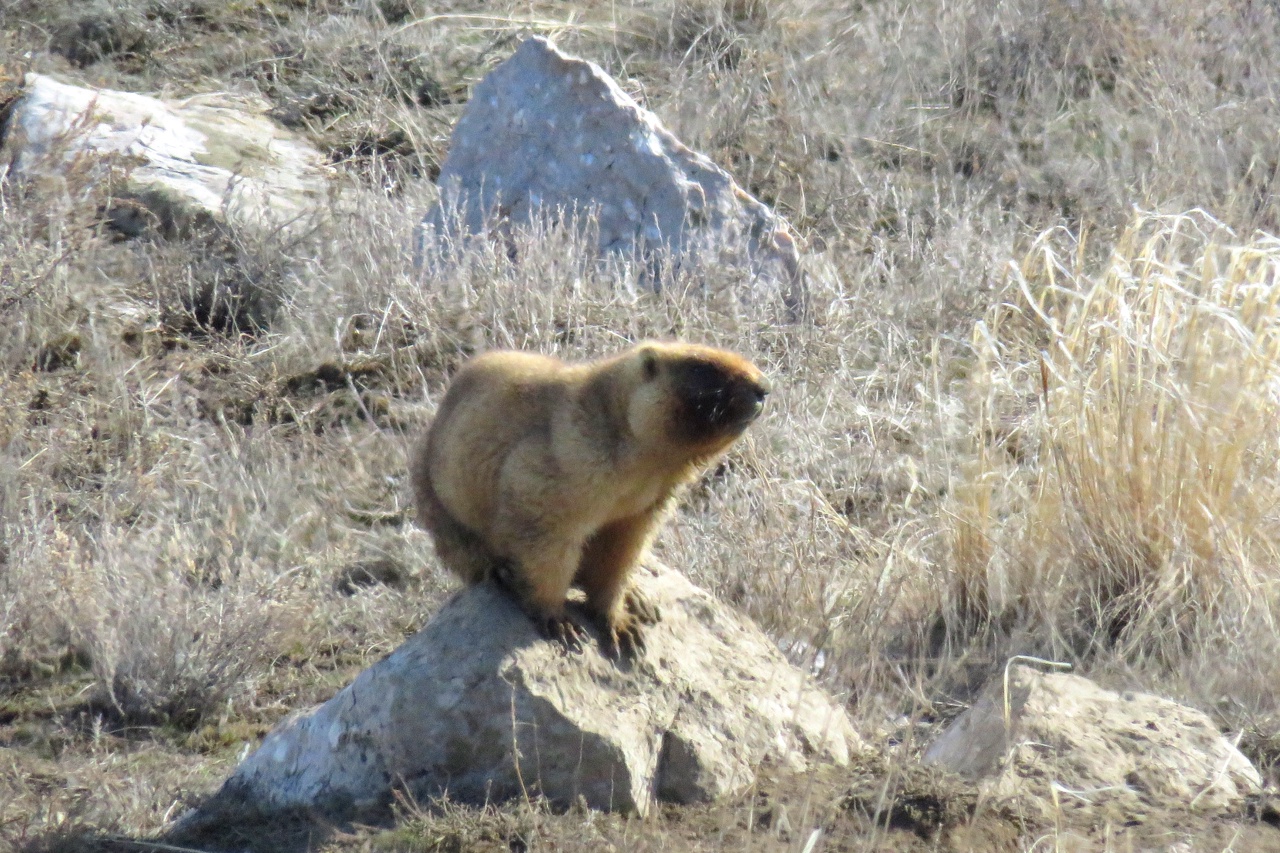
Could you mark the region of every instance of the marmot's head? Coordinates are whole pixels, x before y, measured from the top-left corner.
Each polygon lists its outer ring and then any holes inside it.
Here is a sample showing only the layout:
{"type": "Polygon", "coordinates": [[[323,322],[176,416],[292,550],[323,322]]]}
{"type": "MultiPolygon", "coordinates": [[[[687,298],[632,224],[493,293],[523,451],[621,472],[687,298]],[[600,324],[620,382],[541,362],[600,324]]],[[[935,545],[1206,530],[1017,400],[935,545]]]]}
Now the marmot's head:
{"type": "Polygon", "coordinates": [[[632,353],[632,367],[637,373],[628,415],[632,432],[670,446],[682,448],[691,455],[717,452],[734,440],[760,415],[769,387],[767,379],[747,360],[731,352],[688,344],[650,342],[639,345],[632,353]]]}

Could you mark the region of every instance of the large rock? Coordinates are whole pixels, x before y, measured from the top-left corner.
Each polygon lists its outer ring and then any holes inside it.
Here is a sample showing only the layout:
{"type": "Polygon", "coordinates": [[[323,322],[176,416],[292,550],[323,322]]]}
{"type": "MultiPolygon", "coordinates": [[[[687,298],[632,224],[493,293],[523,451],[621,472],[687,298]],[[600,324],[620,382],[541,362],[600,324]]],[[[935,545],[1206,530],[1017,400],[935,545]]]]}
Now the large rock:
{"type": "Polygon", "coordinates": [[[786,223],[706,157],[684,146],[654,114],[638,105],[596,64],[563,54],[545,38],[531,37],[479,83],[455,129],[439,179],[441,202],[423,221],[424,238],[434,233],[450,241],[547,217],[595,215],[600,250],[649,257],[669,251],[678,259],[696,255],[708,262],[737,265],[781,292],[793,304],[799,301],[802,282],[798,251],[786,223]]]}
{"type": "Polygon", "coordinates": [[[419,799],[445,793],[461,801],[483,802],[540,794],[563,806],[582,800],[594,808],[644,813],[653,801],[702,802],[740,789],[754,781],[754,769],[765,760],[798,771],[814,760],[844,765],[860,744],[843,710],[790,665],[759,630],[670,569],[637,570],[639,588],[661,608],[662,620],[647,633],[647,652],[635,663],[610,661],[592,644],[578,656],[538,637],[532,625],[505,594],[486,585],[458,594],[424,629],[321,707],[279,725],[187,825],[207,824],[247,810],[258,813],[312,811],[340,820],[379,811],[399,785],[419,799]]]}
{"type": "Polygon", "coordinates": [[[69,170],[87,168],[87,180],[101,180],[112,167],[125,183],[120,195],[143,204],[150,216],[136,214],[137,207],[122,205],[108,212],[124,230],[140,230],[151,222],[169,234],[224,219],[241,227],[270,228],[286,225],[323,206],[329,191],[329,169],[321,155],[305,141],[274,124],[265,116],[267,105],[259,100],[218,95],[199,96],[170,102],[132,93],[74,86],[40,74],[28,74],[0,132],[0,173],[21,179],[66,175],[69,170]]]}
{"type": "Polygon", "coordinates": [[[979,781],[986,795],[1040,818],[1053,818],[1063,810],[1100,809],[1133,819],[1155,810],[1192,809],[1216,812],[1240,806],[1245,796],[1259,792],[1262,782],[1257,770],[1202,712],[1151,694],[1109,691],[1080,676],[1041,672],[1021,664],[1010,668],[1007,683],[997,680],[974,706],[960,716],[926,752],[924,763],[943,766],[979,781]]]}

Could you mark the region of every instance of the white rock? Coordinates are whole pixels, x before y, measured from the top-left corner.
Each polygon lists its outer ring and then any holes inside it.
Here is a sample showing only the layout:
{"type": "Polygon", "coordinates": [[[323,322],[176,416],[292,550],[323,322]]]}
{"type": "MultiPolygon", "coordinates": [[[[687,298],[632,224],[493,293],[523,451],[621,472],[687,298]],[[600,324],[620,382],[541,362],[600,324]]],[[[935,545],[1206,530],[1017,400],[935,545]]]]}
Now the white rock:
{"type": "Polygon", "coordinates": [[[546,39],[532,36],[480,82],[455,130],[440,176],[441,203],[423,219],[423,240],[434,234],[449,241],[547,217],[594,214],[600,251],[651,257],[655,250],[670,251],[677,259],[694,255],[708,262],[739,266],[798,304],[803,283],[797,247],[785,222],[706,157],[684,146],[652,112],[640,107],[599,65],[562,53],[546,39]]]}
{"type": "Polygon", "coordinates": [[[539,794],[562,806],[583,799],[594,808],[644,813],[653,801],[700,802],[738,791],[753,781],[755,767],[767,760],[798,771],[814,760],[844,765],[861,744],[843,710],[787,662],[762,632],[668,568],[637,570],[641,591],[661,608],[662,620],[647,631],[647,652],[635,663],[604,658],[595,643],[576,656],[537,636],[531,623],[504,593],[486,585],[456,595],[424,629],[318,709],[283,722],[235,771],[219,793],[184,824],[194,825],[248,808],[259,813],[302,809],[345,819],[386,806],[396,785],[420,799],[445,792],[461,801],[482,802],[539,794]]]}
{"type": "Polygon", "coordinates": [[[1149,809],[1187,808],[1213,812],[1237,807],[1245,796],[1261,791],[1262,777],[1245,756],[1200,711],[1144,692],[1117,694],[1079,676],[1038,671],[1018,664],[1009,671],[1007,704],[1003,681],[997,680],[974,706],[957,718],[924,755],[925,763],[943,766],[980,782],[986,795],[1016,803],[1019,809],[1050,817],[1060,809],[1102,808],[1128,815],[1142,815],[1149,809]]]}
{"type": "Polygon", "coordinates": [[[125,194],[141,201],[157,216],[163,229],[180,230],[202,222],[228,220],[238,226],[269,228],[287,224],[320,207],[328,195],[330,170],[317,150],[267,119],[265,102],[219,94],[198,96],[179,101],[163,101],[139,94],[74,86],[41,74],[27,74],[20,97],[12,105],[0,149],[0,174],[22,179],[65,175],[70,168],[89,164],[89,179],[100,179],[111,162],[127,176],[125,194]]]}

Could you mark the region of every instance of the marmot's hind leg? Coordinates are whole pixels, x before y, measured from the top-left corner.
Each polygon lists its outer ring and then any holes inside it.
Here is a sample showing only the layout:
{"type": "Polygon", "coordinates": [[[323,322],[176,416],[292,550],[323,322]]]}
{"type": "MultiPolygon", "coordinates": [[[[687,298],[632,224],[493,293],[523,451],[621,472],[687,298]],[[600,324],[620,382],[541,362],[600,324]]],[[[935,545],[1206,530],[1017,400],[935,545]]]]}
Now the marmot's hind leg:
{"type": "Polygon", "coordinates": [[[495,572],[494,576],[498,583],[506,589],[530,618],[543,636],[556,641],[572,651],[580,651],[587,638],[587,634],[577,620],[566,611],[566,601],[580,549],[572,543],[543,540],[526,548],[530,555],[525,561],[504,561],[495,572]]]}
{"type": "Polygon", "coordinates": [[[419,523],[432,534],[437,555],[445,566],[469,584],[479,583],[494,576],[506,562],[489,548],[482,539],[458,522],[439,499],[429,479],[422,475],[416,482],[419,523]]]}

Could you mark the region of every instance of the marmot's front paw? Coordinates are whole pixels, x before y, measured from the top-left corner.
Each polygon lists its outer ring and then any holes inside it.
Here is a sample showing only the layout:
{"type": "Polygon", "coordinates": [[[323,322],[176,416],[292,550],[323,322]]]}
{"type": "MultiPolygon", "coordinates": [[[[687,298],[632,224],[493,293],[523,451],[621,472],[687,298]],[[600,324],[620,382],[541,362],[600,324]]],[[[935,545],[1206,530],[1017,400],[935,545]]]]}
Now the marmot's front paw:
{"type": "Polygon", "coordinates": [[[650,625],[658,622],[661,617],[659,608],[636,590],[633,586],[624,592],[623,604],[626,612],[642,624],[650,625]]]}
{"type": "Polygon", "coordinates": [[[628,611],[624,612],[610,620],[606,620],[602,628],[603,649],[607,656],[616,659],[620,654],[630,659],[638,658],[645,651],[645,644],[642,620],[628,611]]]}
{"type": "Polygon", "coordinates": [[[534,617],[534,621],[540,633],[548,639],[559,642],[566,650],[576,654],[581,653],[588,636],[584,628],[577,622],[566,614],[562,613],[554,615],[546,615],[534,617]]]}

